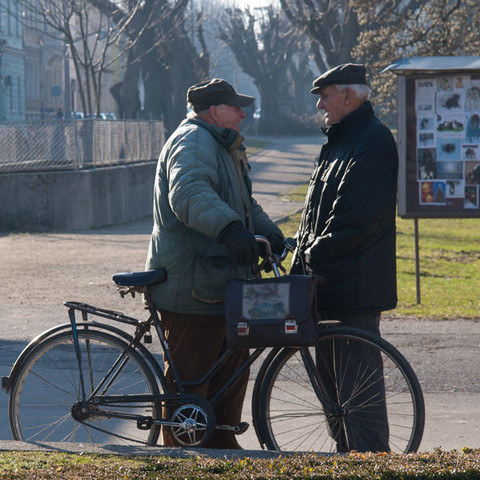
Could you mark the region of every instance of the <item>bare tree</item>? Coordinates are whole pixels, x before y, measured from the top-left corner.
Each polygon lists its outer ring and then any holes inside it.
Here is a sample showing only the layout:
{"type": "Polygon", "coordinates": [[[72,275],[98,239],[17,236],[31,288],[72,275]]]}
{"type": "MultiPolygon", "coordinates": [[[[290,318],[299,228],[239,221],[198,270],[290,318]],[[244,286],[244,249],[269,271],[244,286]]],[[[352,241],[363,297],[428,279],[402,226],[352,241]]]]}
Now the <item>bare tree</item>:
{"type": "Polygon", "coordinates": [[[280,0],[281,7],[287,17],[295,28],[307,36],[310,40],[311,49],[318,69],[322,72],[338,64],[352,61],[352,50],[356,43],[360,30],[356,11],[351,8],[349,0],[280,0]]]}
{"type": "Polygon", "coordinates": [[[285,104],[292,103],[288,98],[291,94],[288,78],[289,67],[296,52],[297,40],[295,33],[289,30],[287,23],[280,13],[271,6],[264,9],[263,14],[257,17],[248,9],[244,10],[236,8],[225,9],[226,19],[223,25],[219,29],[219,36],[231,49],[243,71],[251,76],[261,96],[261,109],[262,113],[260,127],[264,133],[273,133],[280,130],[282,119],[280,108],[281,102],[285,104]]]}
{"type": "Polygon", "coordinates": [[[354,50],[358,42],[359,35],[367,29],[373,32],[380,28],[385,19],[396,10],[406,11],[415,9],[419,4],[426,3],[416,0],[280,0],[281,7],[292,24],[297,30],[304,33],[310,39],[311,47],[317,67],[322,72],[338,64],[361,60],[361,56],[358,51],[354,50]]]}
{"type": "Polygon", "coordinates": [[[314,74],[311,68],[311,53],[308,42],[305,36],[300,35],[298,39],[297,48],[297,52],[294,56],[292,61],[289,66],[290,75],[289,76],[293,101],[293,112],[300,115],[304,114],[308,111],[316,111],[315,106],[315,100],[311,98],[310,91],[314,74]],[[307,107],[306,100],[308,98],[310,103],[307,107]]]}
{"type": "MultiPolygon", "coordinates": [[[[135,45],[138,39],[126,41],[126,33],[137,14],[143,0],[134,0],[135,5],[130,11],[129,15],[123,15],[120,22],[114,23],[86,0],[16,0],[21,12],[20,19],[27,28],[36,28],[44,34],[56,39],[65,45],[65,54],[71,58],[75,72],[78,91],[82,109],[86,114],[91,116],[95,113],[100,113],[102,90],[102,76],[135,45]]],[[[121,7],[117,3],[116,12],[120,11],[121,7]]]]}
{"type": "Polygon", "coordinates": [[[177,0],[173,2],[166,0],[142,0],[137,10],[135,0],[125,1],[121,10],[116,9],[117,2],[109,0],[89,0],[89,2],[109,17],[112,22],[120,25],[133,15],[133,20],[126,31],[128,38],[136,44],[130,54],[123,79],[114,89],[114,93],[126,119],[139,115],[138,99],[132,97],[131,92],[137,92],[138,81],[143,82],[145,93],[143,115],[149,118],[162,118],[168,132],[172,131],[186,112],[186,91],[189,86],[208,78],[209,56],[203,39],[202,18],[199,13],[197,17],[196,42],[192,38],[186,24],[188,0],[177,0]]]}

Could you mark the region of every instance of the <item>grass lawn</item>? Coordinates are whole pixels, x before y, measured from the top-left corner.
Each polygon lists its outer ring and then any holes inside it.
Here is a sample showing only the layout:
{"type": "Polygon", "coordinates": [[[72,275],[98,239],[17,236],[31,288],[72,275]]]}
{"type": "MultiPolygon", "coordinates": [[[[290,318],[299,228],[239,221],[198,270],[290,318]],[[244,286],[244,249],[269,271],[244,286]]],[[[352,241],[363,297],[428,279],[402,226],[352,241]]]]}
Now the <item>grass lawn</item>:
{"type": "Polygon", "coordinates": [[[397,219],[397,274],[399,301],[397,309],[393,311],[394,314],[427,318],[447,319],[452,318],[480,318],[480,284],[479,280],[480,266],[480,221],[476,219],[424,219],[418,220],[419,231],[420,287],[421,304],[417,304],[416,294],[414,226],[414,221],[410,219],[397,219]]]}
{"type": "Polygon", "coordinates": [[[179,479],[192,480],[284,480],[327,479],[350,480],[367,479],[390,480],[396,479],[437,480],[455,480],[478,479],[480,470],[480,451],[465,448],[460,451],[444,452],[439,450],[429,453],[398,455],[383,453],[351,453],[344,455],[327,456],[312,454],[286,456],[270,459],[236,458],[238,459],[200,457],[186,458],[109,456],[85,454],[77,455],[60,453],[16,452],[0,452],[0,479],[17,480],[23,479],[50,480],[146,480],[150,479],[175,480],[179,479]]]}
{"type": "Polygon", "coordinates": [[[247,151],[247,155],[249,156],[257,152],[258,150],[263,148],[270,144],[270,142],[254,138],[250,138],[245,141],[245,146],[247,151]]]}

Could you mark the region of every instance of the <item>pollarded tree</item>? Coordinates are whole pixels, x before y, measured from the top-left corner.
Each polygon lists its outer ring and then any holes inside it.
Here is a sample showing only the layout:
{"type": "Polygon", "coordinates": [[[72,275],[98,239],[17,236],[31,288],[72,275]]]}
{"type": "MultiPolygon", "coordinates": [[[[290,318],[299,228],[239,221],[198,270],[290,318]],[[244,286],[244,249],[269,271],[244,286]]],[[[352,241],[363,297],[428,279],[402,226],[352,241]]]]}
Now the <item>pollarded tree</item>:
{"type": "MultiPolygon", "coordinates": [[[[129,53],[129,59],[122,82],[116,86],[116,98],[125,111],[124,118],[131,118],[138,115],[138,100],[132,97],[132,92],[136,96],[139,81],[143,82],[145,92],[144,109],[142,114],[148,118],[162,118],[168,132],[172,132],[186,112],[186,99],[185,94],[188,87],[207,78],[209,69],[209,56],[204,42],[200,15],[198,15],[197,42],[193,41],[186,23],[188,0],[142,0],[129,29],[125,32],[131,42],[135,42],[135,46],[129,53]]],[[[89,0],[89,2],[110,18],[114,23],[119,24],[131,15],[136,7],[135,0],[125,0],[120,11],[116,8],[118,2],[111,0],[89,0]]]]}
{"type": "Polygon", "coordinates": [[[353,61],[352,50],[356,44],[358,35],[360,31],[356,11],[351,8],[350,0],[280,0],[281,7],[285,14],[296,30],[308,37],[315,62],[319,70],[323,72],[336,65],[353,61]]]}
{"type": "Polygon", "coordinates": [[[219,36],[231,49],[243,71],[251,76],[261,96],[261,111],[260,130],[265,133],[274,133],[281,129],[282,118],[281,111],[281,104],[291,104],[290,92],[288,79],[289,67],[296,52],[297,40],[295,33],[289,30],[287,23],[279,11],[275,11],[273,7],[269,6],[262,10],[261,14],[256,16],[250,9],[243,10],[237,8],[225,9],[226,18],[219,30],[219,36]]]}
{"type": "Polygon", "coordinates": [[[353,49],[357,46],[360,34],[366,30],[374,32],[381,27],[385,19],[396,9],[402,11],[414,10],[418,5],[425,2],[414,0],[280,0],[281,7],[296,30],[303,33],[309,38],[315,61],[320,71],[323,72],[336,65],[349,62],[362,61],[362,54],[353,49]]]}

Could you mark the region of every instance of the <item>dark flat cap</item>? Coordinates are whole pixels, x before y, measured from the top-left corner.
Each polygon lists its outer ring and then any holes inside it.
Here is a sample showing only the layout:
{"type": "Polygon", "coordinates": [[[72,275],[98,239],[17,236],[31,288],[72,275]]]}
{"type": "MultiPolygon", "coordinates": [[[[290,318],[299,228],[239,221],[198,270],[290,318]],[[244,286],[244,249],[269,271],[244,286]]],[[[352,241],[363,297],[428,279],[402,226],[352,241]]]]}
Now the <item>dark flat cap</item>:
{"type": "Polygon", "coordinates": [[[196,107],[196,111],[206,110],[213,105],[225,104],[238,107],[245,107],[250,105],[254,102],[254,97],[238,94],[228,82],[222,79],[214,78],[214,79],[191,86],[187,92],[187,101],[191,104],[196,107]]]}
{"type": "Polygon", "coordinates": [[[366,85],[366,69],[364,65],[360,64],[353,64],[349,63],[347,64],[339,65],[327,71],[317,78],[313,83],[314,88],[310,90],[312,94],[318,94],[321,89],[327,86],[334,85],[361,84],[366,85]]]}

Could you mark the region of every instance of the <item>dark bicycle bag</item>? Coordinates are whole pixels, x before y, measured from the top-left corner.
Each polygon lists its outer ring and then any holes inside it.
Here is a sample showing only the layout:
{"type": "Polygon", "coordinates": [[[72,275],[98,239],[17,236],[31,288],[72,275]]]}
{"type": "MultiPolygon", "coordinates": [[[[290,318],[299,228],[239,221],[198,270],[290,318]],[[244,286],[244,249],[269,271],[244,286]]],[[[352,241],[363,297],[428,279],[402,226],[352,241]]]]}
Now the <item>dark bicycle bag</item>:
{"type": "Polygon", "coordinates": [[[234,279],[227,281],[225,295],[226,335],[227,347],[231,349],[288,346],[295,347],[310,346],[314,344],[317,338],[318,329],[317,322],[317,308],[316,304],[317,280],[315,276],[301,275],[287,275],[283,277],[253,280],[242,280],[234,279]]]}

